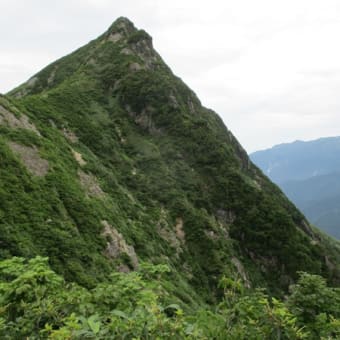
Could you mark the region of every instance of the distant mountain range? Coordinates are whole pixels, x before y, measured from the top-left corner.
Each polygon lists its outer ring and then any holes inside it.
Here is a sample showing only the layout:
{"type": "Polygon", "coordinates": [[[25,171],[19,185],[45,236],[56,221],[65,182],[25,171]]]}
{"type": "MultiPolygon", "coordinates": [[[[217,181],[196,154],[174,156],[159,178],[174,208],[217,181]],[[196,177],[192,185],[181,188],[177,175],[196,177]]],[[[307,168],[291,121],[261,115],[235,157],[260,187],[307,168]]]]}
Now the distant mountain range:
{"type": "Polygon", "coordinates": [[[269,149],[255,152],[249,155],[253,162],[271,179],[280,186],[285,193],[299,208],[307,217],[311,222],[332,236],[340,239],[340,137],[329,137],[306,142],[300,141],[296,141],[292,143],[281,144],[269,149]]]}

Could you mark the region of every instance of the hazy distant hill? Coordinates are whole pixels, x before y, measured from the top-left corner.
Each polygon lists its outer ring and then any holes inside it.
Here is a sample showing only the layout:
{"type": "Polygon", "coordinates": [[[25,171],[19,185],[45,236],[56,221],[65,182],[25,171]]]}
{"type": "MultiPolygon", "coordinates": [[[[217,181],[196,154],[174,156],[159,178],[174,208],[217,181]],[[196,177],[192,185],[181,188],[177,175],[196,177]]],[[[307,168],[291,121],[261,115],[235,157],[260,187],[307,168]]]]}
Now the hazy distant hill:
{"type": "Polygon", "coordinates": [[[275,182],[281,187],[286,194],[302,211],[309,219],[309,220],[334,237],[340,238],[340,137],[330,137],[307,142],[297,141],[292,143],[277,145],[270,149],[256,152],[250,155],[252,161],[256,164],[275,182]]]}

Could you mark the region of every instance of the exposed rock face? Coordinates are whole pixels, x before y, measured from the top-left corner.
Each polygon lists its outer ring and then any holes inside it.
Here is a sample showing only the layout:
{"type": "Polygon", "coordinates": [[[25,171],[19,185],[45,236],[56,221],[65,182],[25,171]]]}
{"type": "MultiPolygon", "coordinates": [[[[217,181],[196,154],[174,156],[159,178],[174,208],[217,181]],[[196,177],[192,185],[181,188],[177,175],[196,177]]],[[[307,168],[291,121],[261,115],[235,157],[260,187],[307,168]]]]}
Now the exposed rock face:
{"type": "Polygon", "coordinates": [[[206,230],[204,231],[206,236],[212,240],[216,241],[219,237],[218,233],[217,235],[213,230],[206,230]]]}
{"type": "Polygon", "coordinates": [[[176,256],[178,257],[179,254],[183,252],[182,245],[183,244],[185,239],[185,235],[183,229],[183,223],[182,219],[178,218],[176,221],[176,225],[174,226],[169,226],[168,222],[166,220],[166,212],[162,209],[160,218],[157,225],[157,231],[160,236],[167,242],[168,242],[170,246],[176,250],[176,256]]]}
{"type": "Polygon", "coordinates": [[[35,76],[31,78],[26,82],[26,86],[23,88],[18,88],[13,96],[17,98],[20,98],[28,94],[30,91],[38,81],[38,77],[35,76]]]}
{"type": "Polygon", "coordinates": [[[132,22],[131,22],[127,19],[122,17],[122,18],[117,19],[117,20],[113,26],[109,29],[107,37],[107,40],[113,42],[113,43],[117,43],[123,40],[130,34],[134,31],[136,30],[132,22]]]}
{"type": "Polygon", "coordinates": [[[86,161],[83,159],[82,154],[72,149],[71,150],[73,155],[76,161],[78,162],[80,166],[82,166],[86,165],[86,161]]]}
{"type": "Polygon", "coordinates": [[[30,147],[26,146],[13,142],[9,142],[8,144],[10,148],[14,153],[18,155],[24,164],[31,173],[37,176],[43,176],[47,174],[49,167],[48,161],[40,157],[37,147],[30,147]]]}
{"type": "Polygon", "coordinates": [[[218,221],[223,224],[227,224],[227,225],[231,224],[235,221],[236,217],[235,213],[233,211],[229,210],[219,209],[216,213],[218,221]]]}
{"type": "Polygon", "coordinates": [[[153,47],[152,40],[151,36],[143,30],[137,30],[134,26],[132,22],[125,18],[119,18],[115,23],[110,29],[107,38],[108,41],[115,43],[128,42],[129,46],[122,49],[121,53],[129,55],[133,54],[137,56],[144,62],[145,68],[150,69],[157,67],[157,64],[160,59],[160,57],[153,47]]]}
{"type": "Polygon", "coordinates": [[[108,32],[109,34],[109,36],[115,35],[118,33],[122,36],[126,37],[127,36],[131,33],[136,30],[133,23],[128,19],[124,17],[121,17],[117,19],[110,28],[108,32]]]}
{"type": "Polygon", "coordinates": [[[169,100],[173,108],[175,109],[179,108],[179,104],[176,98],[176,97],[172,92],[169,96],[169,100]]]}
{"type": "Polygon", "coordinates": [[[126,109],[129,115],[134,118],[135,123],[140,126],[144,129],[148,131],[150,133],[154,135],[158,135],[162,133],[162,130],[156,127],[152,118],[152,113],[153,115],[154,109],[150,106],[148,106],[142,110],[143,111],[139,113],[132,111],[132,110],[129,105],[126,105],[126,109]]]}
{"type": "Polygon", "coordinates": [[[315,236],[311,228],[308,223],[304,220],[303,219],[300,225],[302,230],[314,240],[315,240],[315,236]]]}
{"type": "Polygon", "coordinates": [[[72,143],[77,143],[79,140],[75,133],[68,129],[64,128],[63,128],[62,132],[66,139],[72,143]]]}
{"type": "Polygon", "coordinates": [[[131,63],[129,67],[131,71],[138,71],[142,69],[143,69],[141,65],[135,62],[136,63],[131,63]]]}
{"type": "Polygon", "coordinates": [[[145,38],[138,41],[134,44],[131,47],[131,48],[137,56],[143,60],[147,69],[152,69],[157,66],[157,62],[158,62],[160,58],[153,48],[152,41],[151,37],[145,37],[145,38]]]}
{"type": "Polygon", "coordinates": [[[235,257],[234,256],[231,260],[232,262],[235,266],[246,287],[249,288],[250,288],[250,282],[247,276],[244,268],[242,263],[235,257]]]}
{"type": "Polygon", "coordinates": [[[126,47],[122,49],[120,53],[127,55],[129,55],[133,54],[133,51],[130,49],[126,47]]]}
{"type": "Polygon", "coordinates": [[[30,122],[27,116],[23,114],[20,115],[20,117],[16,117],[13,113],[8,110],[1,105],[0,106],[0,124],[3,124],[8,126],[12,128],[18,128],[30,130],[40,136],[40,134],[34,124],[30,123],[30,122]]]}
{"type": "Polygon", "coordinates": [[[183,219],[179,217],[176,220],[176,227],[175,225],[176,234],[177,238],[183,242],[185,242],[185,233],[183,229],[183,219]]]}
{"type": "Polygon", "coordinates": [[[52,71],[49,76],[47,80],[48,85],[52,85],[54,81],[56,73],[57,67],[57,65],[52,71]]]}
{"type": "Polygon", "coordinates": [[[123,35],[122,34],[117,32],[118,33],[111,33],[113,34],[109,35],[108,40],[113,42],[115,43],[119,41],[119,40],[123,38],[123,35]]]}
{"type": "Polygon", "coordinates": [[[88,195],[95,197],[100,197],[104,196],[104,193],[99,184],[96,177],[91,174],[87,174],[81,170],[78,170],[78,174],[80,181],[81,184],[88,195]]]}
{"type": "MultiPolygon", "coordinates": [[[[129,257],[132,269],[138,269],[138,259],[133,246],[128,245],[124,238],[114,227],[110,225],[107,221],[104,220],[100,222],[104,228],[102,235],[107,238],[107,246],[105,252],[106,256],[112,259],[116,259],[125,254],[129,257]]],[[[128,270],[126,265],[122,265],[120,269],[124,272],[128,270]]]]}

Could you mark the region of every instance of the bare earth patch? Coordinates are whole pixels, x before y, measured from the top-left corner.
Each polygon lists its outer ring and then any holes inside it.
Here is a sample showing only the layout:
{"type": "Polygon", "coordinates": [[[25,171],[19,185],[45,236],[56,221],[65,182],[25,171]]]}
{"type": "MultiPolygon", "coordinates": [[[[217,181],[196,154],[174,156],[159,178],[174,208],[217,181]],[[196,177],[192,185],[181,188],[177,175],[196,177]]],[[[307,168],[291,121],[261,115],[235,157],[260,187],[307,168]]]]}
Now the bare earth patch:
{"type": "Polygon", "coordinates": [[[48,161],[40,157],[37,147],[30,147],[26,146],[13,142],[9,142],[8,144],[10,148],[14,153],[18,155],[24,164],[30,172],[37,176],[42,176],[46,175],[49,169],[49,165],[48,161]]]}
{"type": "Polygon", "coordinates": [[[73,155],[76,161],[78,162],[80,166],[82,166],[86,165],[86,161],[83,159],[82,154],[72,149],[71,150],[73,155]]]}
{"type": "Polygon", "coordinates": [[[8,126],[12,128],[18,128],[30,130],[34,132],[38,135],[40,136],[40,134],[34,124],[30,123],[28,117],[22,113],[18,119],[13,113],[9,111],[1,105],[0,106],[0,124],[3,124],[8,126]]]}
{"type": "Polygon", "coordinates": [[[78,175],[82,186],[89,196],[100,197],[104,196],[104,192],[103,191],[100,187],[98,181],[96,177],[90,174],[87,174],[81,170],[78,170],[78,175]]]}

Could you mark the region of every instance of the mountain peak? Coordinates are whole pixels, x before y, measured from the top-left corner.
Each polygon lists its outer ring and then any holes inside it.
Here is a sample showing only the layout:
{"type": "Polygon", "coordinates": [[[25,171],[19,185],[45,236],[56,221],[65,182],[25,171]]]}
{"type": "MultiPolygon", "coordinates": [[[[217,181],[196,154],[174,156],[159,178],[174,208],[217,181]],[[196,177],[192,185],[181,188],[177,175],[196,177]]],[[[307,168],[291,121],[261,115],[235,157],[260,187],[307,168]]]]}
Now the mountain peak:
{"type": "Polygon", "coordinates": [[[130,20],[124,17],[120,17],[111,25],[106,34],[107,40],[115,43],[120,42],[125,43],[131,47],[132,46],[141,53],[141,50],[148,50],[153,49],[152,41],[152,37],[148,33],[142,29],[138,30],[130,20]]]}
{"type": "Polygon", "coordinates": [[[125,36],[137,31],[137,30],[133,23],[128,18],[124,17],[120,17],[116,19],[109,28],[108,30],[108,34],[121,33],[119,34],[125,35],[125,36]]]}
{"type": "Polygon", "coordinates": [[[130,70],[137,70],[146,69],[153,70],[160,66],[165,66],[160,57],[153,47],[152,38],[146,31],[137,29],[131,21],[125,17],[118,17],[112,24],[107,31],[96,39],[79,49],[49,65],[37,74],[32,77],[26,82],[9,93],[15,97],[20,97],[30,94],[36,94],[47,89],[51,89],[67,79],[77,72],[84,72],[84,68],[92,68],[99,65],[110,68],[121,67],[121,63],[129,64],[130,70]]]}
{"type": "Polygon", "coordinates": [[[128,18],[124,17],[120,17],[115,20],[108,30],[106,35],[109,41],[115,42],[124,42],[130,45],[134,45],[138,47],[137,49],[139,50],[144,47],[144,49],[153,49],[152,42],[152,38],[147,32],[142,29],[138,30],[134,25],[128,18]]]}
{"type": "Polygon", "coordinates": [[[134,26],[133,22],[129,19],[126,17],[123,16],[119,17],[113,22],[111,26],[118,25],[130,26],[134,26]]]}

